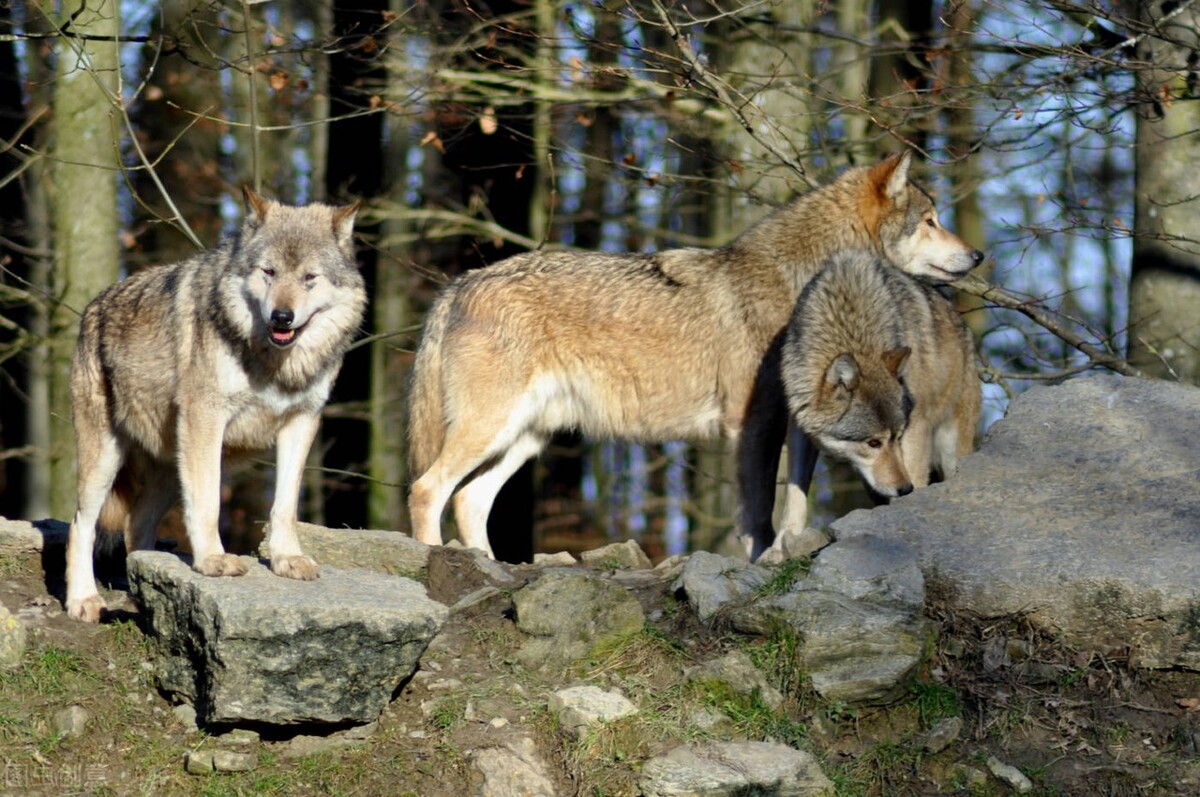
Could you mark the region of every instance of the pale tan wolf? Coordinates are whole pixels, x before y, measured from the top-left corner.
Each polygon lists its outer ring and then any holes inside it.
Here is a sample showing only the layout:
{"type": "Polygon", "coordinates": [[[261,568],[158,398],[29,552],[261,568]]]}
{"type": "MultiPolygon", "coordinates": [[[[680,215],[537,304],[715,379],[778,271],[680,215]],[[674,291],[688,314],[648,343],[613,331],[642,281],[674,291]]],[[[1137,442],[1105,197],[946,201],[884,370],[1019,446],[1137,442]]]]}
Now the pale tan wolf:
{"type": "Polygon", "coordinates": [[[303,465],[344,354],[361,323],[366,297],[363,280],[355,265],[352,234],[357,205],[338,207],[316,204],[293,208],[245,191],[247,215],[240,231],[217,247],[180,263],[143,270],[103,291],[84,311],[71,379],[77,458],[78,508],[69,531],[66,608],[71,617],[96,623],[105,607],[94,578],[93,557],[97,522],[103,510],[105,527],[124,528],[127,550],[153,548],[158,521],[180,497],[195,570],[212,577],[244,574],[245,563],[224,551],[218,532],[222,457],[277,447],[276,477],[268,543],[274,573],[304,580],[318,577],[317,563],[302,553],[294,526],[303,465]]]}
{"type": "MultiPolygon", "coordinates": [[[[429,312],[413,369],[409,405],[409,470],[417,478],[408,497],[415,538],[427,544],[441,544],[441,514],[452,493],[459,532],[466,545],[492,553],[485,528],[496,492],[524,461],[540,452],[553,432],[575,428],[590,436],[658,441],[735,437],[741,432],[760,363],[784,328],[801,289],[832,253],[847,248],[868,249],[910,274],[944,282],[959,278],[984,259],[982,253],[940,226],[930,196],[909,181],[910,153],[870,167],[851,168],[830,184],[806,192],[721,249],[678,248],[654,254],[525,253],[458,277],[443,291],[429,312]]],[[[761,476],[773,484],[774,472],[761,476]]]]}
{"type": "MultiPolygon", "coordinates": [[[[955,473],[958,459],[973,450],[981,403],[981,384],[975,370],[973,337],[953,305],[933,286],[924,284],[882,262],[873,252],[848,251],[835,254],[802,291],[783,338],[780,362],[781,389],[760,391],[753,423],[772,425],[778,435],[785,412],[800,434],[788,440],[790,461],[787,531],[804,531],[807,493],[819,449],[851,463],[874,494],[889,499],[928,485],[934,472],[943,479],[955,473]]],[[[751,554],[762,553],[771,542],[768,508],[748,530],[754,535],[751,554]]],[[[741,467],[755,467],[754,456],[743,453],[741,467]]],[[[743,448],[758,435],[745,435],[743,448]]]]}

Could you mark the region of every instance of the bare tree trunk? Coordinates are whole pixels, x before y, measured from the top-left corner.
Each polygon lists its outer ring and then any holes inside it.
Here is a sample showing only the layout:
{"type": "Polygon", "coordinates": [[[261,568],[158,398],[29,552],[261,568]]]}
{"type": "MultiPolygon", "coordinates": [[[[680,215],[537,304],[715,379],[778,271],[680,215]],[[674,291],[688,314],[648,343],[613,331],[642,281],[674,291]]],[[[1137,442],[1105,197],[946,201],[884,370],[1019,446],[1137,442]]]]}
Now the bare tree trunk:
{"type": "Polygon", "coordinates": [[[1200,105],[1191,100],[1175,101],[1192,94],[1187,84],[1190,59],[1200,41],[1200,10],[1190,7],[1160,23],[1167,4],[1137,3],[1142,22],[1158,26],[1173,42],[1147,37],[1138,47],[1138,59],[1157,66],[1138,75],[1144,100],[1138,110],[1135,137],[1135,232],[1131,273],[1128,360],[1146,374],[1200,385],[1200,214],[1196,197],[1200,195],[1200,173],[1195,166],[1200,160],[1200,105]]]}
{"type": "MultiPolygon", "coordinates": [[[[813,108],[805,80],[811,73],[811,37],[801,32],[816,16],[816,4],[810,0],[773,2],[765,8],[766,24],[753,23],[731,30],[716,53],[726,56],[719,68],[743,105],[740,110],[751,129],[734,124],[717,139],[727,143],[721,155],[731,167],[734,179],[715,191],[709,211],[714,240],[726,242],[808,185],[782,158],[798,164],[808,152],[813,108]]],[[[736,523],[736,456],[732,445],[700,444],[692,448],[694,514],[692,547],[713,550],[736,523]]]]}
{"type": "MultiPolygon", "coordinates": [[[[369,527],[408,530],[409,523],[404,499],[408,480],[405,444],[403,396],[412,357],[404,346],[412,341],[409,330],[417,323],[410,299],[414,280],[405,263],[411,256],[409,250],[385,246],[376,266],[372,329],[378,337],[371,344],[371,378],[369,398],[370,434],[368,458],[367,523],[369,527]]],[[[413,143],[409,129],[410,121],[406,115],[387,114],[384,121],[386,137],[383,182],[379,192],[388,202],[398,206],[406,206],[407,154],[413,143]]],[[[409,238],[404,233],[410,223],[394,217],[380,223],[381,240],[409,238]]],[[[418,67],[398,58],[389,64],[389,80],[398,83],[404,72],[418,67]]],[[[398,15],[404,13],[404,2],[391,0],[391,10],[398,15]]]]}
{"type": "MultiPolygon", "coordinates": [[[[52,312],[50,329],[51,481],[50,510],[55,517],[70,517],[75,507],[75,487],[69,382],[70,364],[78,331],[79,313],[94,296],[117,279],[120,262],[118,249],[117,186],[118,122],[110,97],[119,93],[118,43],[87,38],[63,37],[58,40],[58,60],[54,107],[55,142],[53,148],[56,163],[53,174],[55,269],[52,290],[60,301],[52,312]]],[[[94,37],[115,37],[119,33],[117,0],[97,0],[72,19],[73,30],[94,37]]]]}
{"type": "MultiPolygon", "coordinates": [[[[46,285],[51,270],[48,255],[50,251],[49,228],[45,192],[46,161],[22,154],[22,145],[31,145],[34,150],[44,150],[45,124],[23,131],[23,127],[34,120],[38,108],[46,105],[45,88],[48,84],[48,61],[26,49],[24,72],[19,68],[15,41],[0,42],[0,140],[11,146],[0,156],[0,233],[3,243],[0,259],[0,294],[7,323],[0,333],[0,360],[10,384],[0,391],[0,449],[5,455],[0,464],[0,516],[42,518],[49,514],[49,406],[45,342],[47,306],[26,288],[46,285]]],[[[0,4],[0,24],[7,30],[12,28],[16,16],[12,4],[0,4]]],[[[26,20],[27,29],[40,30],[47,26],[39,19],[26,20]]]]}
{"type": "MultiPolygon", "coordinates": [[[[975,85],[974,68],[969,42],[974,25],[974,10],[968,2],[961,2],[953,5],[944,19],[946,27],[944,47],[949,53],[943,90],[946,100],[945,119],[948,153],[951,160],[950,181],[954,196],[953,209],[953,227],[960,236],[976,247],[986,249],[984,216],[978,200],[978,187],[982,181],[979,157],[971,151],[977,132],[973,108],[962,96],[975,85]]],[[[956,295],[956,304],[978,341],[986,331],[987,317],[982,311],[983,301],[979,297],[961,292],[956,295]]],[[[992,261],[988,260],[974,272],[985,280],[990,277],[992,261]]]]}

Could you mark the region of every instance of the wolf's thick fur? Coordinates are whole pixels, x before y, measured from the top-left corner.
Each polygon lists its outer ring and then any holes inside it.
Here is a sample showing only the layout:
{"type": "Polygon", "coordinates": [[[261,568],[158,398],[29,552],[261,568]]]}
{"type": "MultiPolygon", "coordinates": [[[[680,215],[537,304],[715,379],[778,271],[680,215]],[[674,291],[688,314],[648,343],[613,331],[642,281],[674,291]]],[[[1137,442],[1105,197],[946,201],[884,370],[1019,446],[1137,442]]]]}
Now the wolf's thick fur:
{"type": "Polygon", "coordinates": [[[221,457],[277,447],[276,483],[268,543],[274,573],[307,580],[318,576],[316,563],[301,552],[294,526],[303,465],[344,354],[360,324],[366,300],[363,279],[355,267],[352,234],[357,205],[337,208],[319,204],[294,207],[263,199],[246,190],[247,215],[241,231],[215,248],[182,262],[143,270],[103,291],[84,311],[71,377],[77,456],[78,509],[70,528],[67,561],[67,611],[74,618],[96,622],[104,608],[92,571],[97,518],[124,528],[127,550],[151,548],[161,516],[180,498],[196,571],[213,576],[243,574],[246,566],[235,556],[225,553],[218,534],[221,457]]]}
{"type": "Polygon", "coordinates": [[[913,275],[944,282],[959,278],[982,260],[982,254],[939,225],[930,197],[908,180],[909,154],[869,167],[852,168],[828,185],[806,192],[721,249],[676,249],[648,255],[563,252],[522,254],[459,277],[446,288],[430,310],[412,373],[409,432],[410,472],[416,476],[409,499],[415,538],[429,544],[441,544],[440,515],[453,493],[458,528],[465,544],[490,552],[485,523],[497,491],[524,461],[540,452],[553,432],[575,428],[588,435],[657,441],[735,436],[741,431],[760,363],[783,329],[801,289],[832,253],[845,248],[867,249],[913,275]]]}
{"type": "MultiPolygon", "coordinates": [[[[873,253],[848,251],[836,254],[803,290],[787,327],[781,350],[780,373],[788,414],[801,435],[790,443],[802,472],[789,480],[797,510],[788,520],[804,528],[807,490],[819,449],[850,462],[873,492],[889,499],[929,484],[932,471],[944,478],[954,473],[959,457],[971,452],[980,415],[981,385],[975,371],[973,336],[949,301],[936,290],[881,262],[873,253]]],[[[760,524],[751,555],[771,544],[760,524]]],[[[761,411],[769,401],[755,405],[761,411]]]]}

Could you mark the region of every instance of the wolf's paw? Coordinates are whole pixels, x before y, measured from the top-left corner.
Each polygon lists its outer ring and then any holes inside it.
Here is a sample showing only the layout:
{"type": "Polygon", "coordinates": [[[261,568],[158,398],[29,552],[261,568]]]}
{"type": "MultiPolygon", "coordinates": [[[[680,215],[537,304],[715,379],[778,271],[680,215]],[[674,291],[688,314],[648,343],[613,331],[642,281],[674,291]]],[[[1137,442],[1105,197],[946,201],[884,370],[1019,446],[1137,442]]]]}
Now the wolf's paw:
{"type": "Polygon", "coordinates": [[[271,564],[271,570],[278,576],[306,581],[314,580],[319,577],[319,567],[315,560],[305,555],[293,555],[289,556],[272,557],[271,564]]]}
{"type": "Polygon", "coordinates": [[[782,563],[786,558],[782,549],[777,546],[773,546],[766,549],[753,563],[760,565],[772,565],[782,563]]]}
{"type": "Polygon", "coordinates": [[[217,577],[228,576],[232,577],[244,575],[247,571],[246,563],[239,557],[233,554],[222,553],[220,554],[213,554],[194,564],[194,569],[206,576],[217,577]]]}
{"type": "Polygon", "coordinates": [[[91,623],[99,623],[102,613],[106,608],[106,602],[98,595],[92,595],[80,600],[68,600],[66,607],[68,616],[74,619],[91,623]]]}

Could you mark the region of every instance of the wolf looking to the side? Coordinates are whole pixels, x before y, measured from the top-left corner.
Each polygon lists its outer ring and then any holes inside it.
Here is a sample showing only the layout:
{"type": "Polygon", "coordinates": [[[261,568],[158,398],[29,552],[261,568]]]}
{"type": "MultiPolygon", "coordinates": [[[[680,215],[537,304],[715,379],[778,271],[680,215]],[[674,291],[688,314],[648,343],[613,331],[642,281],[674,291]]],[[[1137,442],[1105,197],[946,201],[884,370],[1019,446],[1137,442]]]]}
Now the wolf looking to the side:
{"type": "MultiPolygon", "coordinates": [[[[849,248],[870,250],[907,273],[945,283],[961,277],[983,259],[982,253],[940,226],[930,197],[907,179],[912,155],[907,153],[874,166],[851,168],[833,182],[805,193],[720,249],[684,248],[651,254],[525,253],[463,275],[449,284],[429,311],[413,369],[409,405],[409,470],[416,478],[408,498],[415,538],[427,544],[441,544],[441,515],[452,494],[459,533],[467,545],[491,553],[486,523],[496,493],[524,461],[540,452],[553,432],[575,428],[590,436],[658,441],[735,436],[741,433],[759,368],[784,329],[800,291],[833,252],[849,248]]],[[[775,471],[756,475],[773,490],[775,471]]],[[[776,462],[782,438],[774,442],[776,462]]]]}
{"type": "MultiPolygon", "coordinates": [[[[783,394],[791,420],[803,435],[794,443],[800,471],[792,488],[801,512],[819,449],[851,463],[870,489],[881,497],[897,497],[929,484],[933,472],[944,479],[955,472],[958,459],[972,450],[981,406],[981,385],[974,366],[974,340],[954,306],[936,290],[883,263],[872,253],[849,251],[837,253],[803,290],[788,325],[782,345],[780,370],[783,394]]],[[[756,547],[765,547],[772,540],[756,540],[756,547]]],[[[804,517],[791,518],[803,527],[804,517]]]]}
{"type": "Polygon", "coordinates": [[[278,575],[307,580],[318,577],[317,563],[302,553],[294,525],[304,462],[344,354],[359,327],[366,302],[364,282],[355,265],[352,234],[357,206],[335,207],[319,204],[295,207],[262,198],[246,190],[246,216],[240,232],[213,249],[179,263],[143,270],[103,291],[85,308],[70,377],[77,453],[77,509],[68,535],[66,608],[70,616],[95,623],[105,606],[94,579],[93,554],[98,519],[108,528],[124,528],[127,550],[152,548],[160,519],[180,499],[195,570],[210,576],[243,575],[245,563],[224,550],[218,532],[222,458],[277,447],[275,492],[268,539],[272,570],[278,575]]]}

